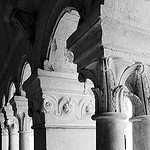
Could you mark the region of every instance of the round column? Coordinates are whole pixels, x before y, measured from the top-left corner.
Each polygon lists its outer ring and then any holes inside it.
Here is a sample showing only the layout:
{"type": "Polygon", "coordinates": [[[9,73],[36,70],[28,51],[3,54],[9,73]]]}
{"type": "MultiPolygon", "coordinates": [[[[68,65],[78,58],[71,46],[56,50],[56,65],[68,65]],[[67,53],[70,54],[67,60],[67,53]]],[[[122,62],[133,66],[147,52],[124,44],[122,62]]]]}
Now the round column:
{"type": "Polygon", "coordinates": [[[30,148],[30,132],[28,131],[21,131],[19,132],[20,142],[20,150],[29,150],[30,148]]]}
{"type": "Polygon", "coordinates": [[[142,115],[144,116],[139,116],[131,118],[130,121],[132,122],[133,130],[133,150],[149,150],[150,148],[150,115],[142,115]]]}
{"type": "Polygon", "coordinates": [[[124,120],[126,119],[126,115],[120,113],[110,112],[106,112],[108,113],[97,114],[93,116],[92,117],[93,120],[96,120],[96,150],[125,150],[124,135],[124,120]]]}
{"type": "Polygon", "coordinates": [[[9,132],[9,150],[19,150],[19,139],[18,126],[15,121],[15,119],[10,119],[8,120],[9,132]]]}
{"type": "Polygon", "coordinates": [[[2,150],[8,150],[9,140],[8,133],[8,129],[7,128],[3,128],[2,131],[2,150]]]}
{"type": "Polygon", "coordinates": [[[12,134],[10,131],[9,138],[9,146],[10,148],[8,149],[13,150],[19,150],[19,135],[18,134],[13,132],[12,134]]]}

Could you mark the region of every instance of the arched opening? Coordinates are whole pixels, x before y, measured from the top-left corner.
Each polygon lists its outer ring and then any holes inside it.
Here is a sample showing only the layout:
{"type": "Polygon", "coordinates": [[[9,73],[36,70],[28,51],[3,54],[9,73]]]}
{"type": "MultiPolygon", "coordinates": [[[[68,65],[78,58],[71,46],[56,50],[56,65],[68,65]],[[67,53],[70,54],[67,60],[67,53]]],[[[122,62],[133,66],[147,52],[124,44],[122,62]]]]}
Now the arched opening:
{"type": "Polygon", "coordinates": [[[71,34],[77,29],[79,18],[80,18],[78,12],[69,8],[67,10],[66,8],[60,16],[60,19],[54,28],[52,35],[50,38],[50,41],[47,54],[49,61],[45,61],[44,66],[45,70],[53,71],[58,72],[76,73],[77,72],[75,63],[74,65],[73,62],[73,57],[71,53],[71,52],[68,51],[66,47],[66,41],[71,34]]]}
{"type": "Polygon", "coordinates": [[[14,83],[12,82],[11,82],[9,87],[8,94],[8,102],[13,98],[15,91],[16,93],[16,88],[14,83]]]}
{"type": "MultiPolygon", "coordinates": [[[[28,62],[25,62],[22,68],[20,81],[20,85],[19,89],[21,96],[22,96],[26,97],[26,93],[23,91],[22,87],[25,81],[30,77],[32,73],[31,66],[28,62]]],[[[30,118],[27,120],[28,122],[27,121],[29,129],[28,133],[29,132],[30,132],[29,134],[28,141],[29,139],[29,144],[28,148],[29,146],[29,150],[33,150],[34,148],[34,133],[32,128],[31,128],[33,125],[33,121],[31,117],[27,116],[28,117],[30,118]]]]}
{"type": "Polygon", "coordinates": [[[6,98],[4,94],[2,96],[2,101],[1,108],[5,108],[4,107],[6,104],[6,98]]]}
{"type": "Polygon", "coordinates": [[[31,76],[31,67],[29,63],[27,62],[25,62],[23,68],[22,69],[20,83],[20,89],[19,89],[22,96],[25,96],[25,93],[22,88],[23,83],[31,76]]]}
{"type": "Polygon", "coordinates": [[[45,99],[45,101],[49,101],[51,102],[48,106],[51,106],[47,109],[49,107],[44,107],[44,111],[49,111],[49,115],[46,114],[48,125],[50,128],[48,137],[51,142],[46,146],[52,149],[61,149],[61,147],[66,150],[71,148],[72,150],[81,149],[96,149],[95,143],[96,139],[96,134],[95,130],[96,128],[95,121],[92,121],[91,116],[93,115],[95,106],[94,96],[90,88],[93,87],[93,83],[89,79],[85,84],[78,81],[77,66],[73,62],[73,57],[72,53],[67,50],[66,45],[66,41],[68,38],[78,27],[79,15],[77,11],[71,8],[66,8],[63,12],[59,18],[57,23],[50,38],[47,54],[47,59],[44,63],[44,71],[41,73],[45,73],[49,78],[46,80],[52,84],[43,86],[45,97],[50,97],[45,99]],[[53,99],[52,103],[51,101],[51,97],[55,97],[56,104],[53,99]],[[55,143],[55,145],[59,145],[59,147],[55,146],[50,143],[55,143]],[[58,139],[56,144],[56,138],[58,139]],[[68,140],[70,141],[68,146],[68,140]],[[52,112],[55,108],[54,113],[52,112]],[[55,118],[59,115],[60,117],[55,118]],[[75,144],[78,143],[78,146],[75,144]],[[57,108],[59,109],[57,112],[57,108]]]}

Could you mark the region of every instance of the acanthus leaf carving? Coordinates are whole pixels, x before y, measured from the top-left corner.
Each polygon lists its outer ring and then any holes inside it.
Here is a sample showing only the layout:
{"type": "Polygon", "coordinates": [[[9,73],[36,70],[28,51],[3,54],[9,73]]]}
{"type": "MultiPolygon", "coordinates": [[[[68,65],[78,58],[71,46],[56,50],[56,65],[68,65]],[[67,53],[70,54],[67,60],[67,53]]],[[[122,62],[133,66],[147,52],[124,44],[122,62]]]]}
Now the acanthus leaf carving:
{"type": "Polygon", "coordinates": [[[135,116],[146,115],[146,111],[145,113],[144,108],[142,102],[139,97],[134,94],[130,92],[125,92],[125,96],[127,96],[130,100],[131,101],[133,106],[135,106],[132,108],[134,108],[133,112],[133,116],[135,116]]]}
{"type": "Polygon", "coordinates": [[[143,104],[146,114],[147,116],[149,113],[149,107],[150,91],[149,84],[146,73],[147,69],[145,65],[141,65],[137,70],[137,75],[135,88],[136,90],[135,94],[140,98],[143,104]]]}
{"type": "Polygon", "coordinates": [[[124,102],[124,98],[127,97],[129,98],[132,104],[133,109],[132,113],[133,111],[133,116],[144,115],[146,114],[144,110],[144,106],[143,106],[142,102],[138,96],[133,93],[129,92],[129,90],[124,86],[118,86],[114,92],[114,98],[116,99],[117,105],[117,110],[115,111],[124,113],[123,110],[124,102]]]}
{"type": "Polygon", "coordinates": [[[98,105],[98,107],[96,107],[96,113],[105,112],[109,111],[110,112],[115,112],[116,110],[116,102],[114,98],[113,100],[113,90],[114,90],[116,86],[116,82],[114,73],[115,71],[113,66],[113,62],[111,58],[110,57],[108,58],[101,58],[99,61],[95,62],[94,62],[86,67],[86,68],[79,71],[79,81],[81,82],[85,82],[87,78],[88,79],[89,79],[94,83],[94,87],[92,90],[94,93],[96,101],[96,105],[98,105]]]}

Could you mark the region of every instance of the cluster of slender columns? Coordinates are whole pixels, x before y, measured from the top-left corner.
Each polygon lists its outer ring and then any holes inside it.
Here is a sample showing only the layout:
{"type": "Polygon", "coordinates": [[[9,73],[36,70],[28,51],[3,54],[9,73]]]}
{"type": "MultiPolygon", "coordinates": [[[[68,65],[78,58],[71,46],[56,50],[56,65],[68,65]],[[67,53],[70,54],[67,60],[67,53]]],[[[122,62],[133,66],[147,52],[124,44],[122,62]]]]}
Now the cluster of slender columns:
{"type": "Polygon", "coordinates": [[[34,137],[32,136],[31,135],[31,118],[27,115],[28,109],[28,102],[26,98],[24,97],[19,96],[15,96],[14,99],[15,106],[17,106],[16,110],[17,110],[16,114],[14,113],[12,105],[9,103],[4,107],[2,112],[0,114],[1,132],[1,149],[4,150],[31,150],[31,143],[32,145],[34,144],[29,142],[34,141],[30,139],[34,137]]]}

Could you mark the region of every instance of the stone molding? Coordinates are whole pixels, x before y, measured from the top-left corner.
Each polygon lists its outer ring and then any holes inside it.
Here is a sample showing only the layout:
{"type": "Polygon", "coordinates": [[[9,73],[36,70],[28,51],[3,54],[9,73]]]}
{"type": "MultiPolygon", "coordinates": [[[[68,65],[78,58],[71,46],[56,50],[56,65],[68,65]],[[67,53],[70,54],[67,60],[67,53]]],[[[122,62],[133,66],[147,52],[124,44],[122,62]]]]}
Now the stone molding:
{"type": "Polygon", "coordinates": [[[83,123],[85,122],[93,124],[90,119],[91,115],[95,114],[94,113],[95,107],[95,102],[93,97],[89,98],[91,97],[78,96],[74,96],[66,94],[66,96],[60,96],[64,93],[58,93],[50,92],[42,95],[44,100],[43,105],[43,111],[45,114],[46,118],[49,118],[49,120],[46,120],[51,124],[58,125],[61,123],[65,125],[66,124],[70,124],[72,123],[68,121],[73,119],[74,124],[78,124],[79,121],[83,123]],[[51,123],[52,122],[54,123],[51,123]]]}

